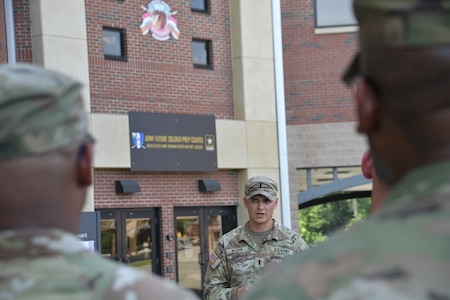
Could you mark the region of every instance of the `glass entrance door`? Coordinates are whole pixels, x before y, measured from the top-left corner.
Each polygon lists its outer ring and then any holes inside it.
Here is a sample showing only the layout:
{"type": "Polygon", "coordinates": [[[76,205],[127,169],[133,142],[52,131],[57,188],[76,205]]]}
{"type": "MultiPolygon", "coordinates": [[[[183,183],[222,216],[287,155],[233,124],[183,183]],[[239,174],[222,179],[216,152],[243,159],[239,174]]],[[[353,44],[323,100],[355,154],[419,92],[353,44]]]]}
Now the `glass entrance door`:
{"type": "Polygon", "coordinates": [[[117,210],[113,211],[101,211],[101,232],[102,256],[106,257],[127,265],[160,274],[158,255],[159,244],[156,223],[156,215],[154,210],[117,210]]]}
{"type": "Polygon", "coordinates": [[[177,230],[177,275],[179,284],[184,287],[195,290],[201,290],[201,266],[199,263],[199,256],[201,252],[200,245],[201,240],[200,229],[200,216],[176,216],[177,230]]]}
{"type": "Polygon", "coordinates": [[[202,208],[175,208],[175,213],[177,248],[177,279],[180,286],[193,290],[202,298],[203,292],[203,283],[208,261],[209,254],[210,254],[223,234],[236,227],[237,223],[236,212],[236,207],[215,207],[213,208],[206,207],[202,208]]]}

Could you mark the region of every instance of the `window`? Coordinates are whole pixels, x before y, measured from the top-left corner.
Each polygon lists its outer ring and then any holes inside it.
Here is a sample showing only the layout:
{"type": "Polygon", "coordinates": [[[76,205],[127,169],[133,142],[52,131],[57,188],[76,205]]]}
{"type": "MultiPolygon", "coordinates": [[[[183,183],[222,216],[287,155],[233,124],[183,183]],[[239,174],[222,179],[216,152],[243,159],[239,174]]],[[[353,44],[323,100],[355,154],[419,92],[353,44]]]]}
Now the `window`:
{"type": "Polygon", "coordinates": [[[192,44],[192,54],[194,67],[205,68],[212,68],[211,63],[211,42],[206,40],[193,39],[192,44]]]}
{"type": "Polygon", "coordinates": [[[350,26],[358,25],[354,16],[352,4],[352,0],[315,0],[316,24],[316,28],[325,27],[350,26]]]}
{"type": "Polygon", "coordinates": [[[192,0],[190,1],[191,5],[191,9],[192,11],[203,12],[207,12],[208,10],[207,0],[192,0]]]}
{"type": "Polygon", "coordinates": [[[299,208],[299,214],[301,235],[308,245],[312,246],[327,239],[327,236],[336,230],[341,230],[350,226],[354,223],[364,219],[370,214],[371,204],[371,197],[372,183],[362,175],[361,167],[331,167],[303,169],[297,170],[297,185],[299,208]]]}
{"type": "Polygon", "coordinates": [[[111,59],[125,60],[124,31],[121,29],[113,28],[109,28],[103,27],[103,39],[104,53],[106,59],[111,59]]]}
{"type": "Polygon", "coordinates": [[[330,167],[301,169],[297,170],[297,185],[299,208],[299,224],[302,237],[311,247],[327,239],[327,236],[336,230],[341,230],[350,226],[354,223],[364,219],[370,214],[371,204],[371,194],[372,186],[371,182],[363,177],[361,167],[356,166],[352,167],[330,167]]]}

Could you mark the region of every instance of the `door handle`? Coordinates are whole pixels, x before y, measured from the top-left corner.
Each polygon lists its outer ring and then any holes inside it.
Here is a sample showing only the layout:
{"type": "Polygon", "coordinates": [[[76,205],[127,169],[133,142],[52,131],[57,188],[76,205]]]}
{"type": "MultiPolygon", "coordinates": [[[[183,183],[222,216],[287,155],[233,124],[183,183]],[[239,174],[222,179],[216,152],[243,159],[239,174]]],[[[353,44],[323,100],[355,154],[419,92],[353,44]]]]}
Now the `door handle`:
{"type": "Polygon", "coordinates": [[[205,265],[205,257],[203,252],[200,252],[198,255],[198,263],[201,265],[205,265]]]}

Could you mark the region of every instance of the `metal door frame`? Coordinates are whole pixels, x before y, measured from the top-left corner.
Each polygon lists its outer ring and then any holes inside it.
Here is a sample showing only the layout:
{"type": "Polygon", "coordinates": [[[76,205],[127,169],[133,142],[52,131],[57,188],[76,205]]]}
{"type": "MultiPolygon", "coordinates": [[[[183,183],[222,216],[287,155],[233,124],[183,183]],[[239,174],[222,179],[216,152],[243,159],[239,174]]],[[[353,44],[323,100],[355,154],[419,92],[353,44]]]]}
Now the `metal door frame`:
{"type": "MultiPolygon", "coordinates": [[[[100,220],[107,219],[116,219],[117,241],[117,248],[118,256],[123,256],[118,261],[122,260],[127,250],[126,227],[126,220],[130,218],[150,218],[151,222],[151,233],[152,239],[151,243],[152,252],[151,256],[152,260],[152,268],[151,272],[157,274],[161,275],[161,252],[160,239],[159,216],[159,210],[155,208],[140,208],[138,209],[129,208],[125,209],[102,209],[98,210],[101,216],[100,220]]],[[[100,244],[101,242],[101,236],[100,238],[100,244]]]]}
{"type": "Polygon", "coordinates": [[[237,227],[237,206],[213,206],[211,207],[174,207],[174,226],[175,230],[174,235],[176,238],[175,248],[176,274],[176,281],[179,282],[178,257],[178,238],[176,233],[177,227],[176,221],[179,216],[199,216],[199,226],[200,232],[199,232],[201,244],[200,245],[201,252],[199,255],[199,263],[201,266],[201,279],[202,287],[201,291],[193,291],[198,294],[201,293],[200,297],[203,297],[203,284],[208,262],[209,251],[208,246],[208,217],[217,215],[228,216],[230,217],[229,222],[222,224],[223,234],[237,227]]]}

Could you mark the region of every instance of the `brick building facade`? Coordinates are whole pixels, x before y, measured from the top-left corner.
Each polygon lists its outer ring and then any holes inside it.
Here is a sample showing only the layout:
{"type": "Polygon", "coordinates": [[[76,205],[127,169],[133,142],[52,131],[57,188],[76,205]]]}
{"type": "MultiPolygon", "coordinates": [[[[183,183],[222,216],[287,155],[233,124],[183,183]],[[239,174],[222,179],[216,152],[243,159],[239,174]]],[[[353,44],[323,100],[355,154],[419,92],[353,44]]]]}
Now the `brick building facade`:
{"type": "MultiPolygon", "coordinates": [[[[187,287],[202,290],[182,281],[181,236],[179,225],[186,220],[206,222],[195,213],[205,211],[208,218],[217,213],[207,209],[224,209],[223,223],[230,212],[237,216],[237,223],[246,222],[246,212],[240,204],[245,180],[253,175],[267,175],[280,180],[279,156],[274,74],[274,48],[271,0],[249,0],[207,1],[208,9],[204,12],[192,9],[189,0],[165,0],[175,14],[180,33],[179,38],[160,41],[149,35],[143,35],[140,27],[143,9],[150,1],[125,0],[92,1],[64,0],[1,0],[13,6],[16,62],[34,63],[71,74],[85,83],[85,105],[91,121],[91,130],[97,141],[94,165],[94,183],[85,210],[116,213],[151,210],[158,219],[156,235],[157,247],[158,273],[187,287]],[[140,112],[203,115],[214,114],[216,119],[218,172],[131,172],[130,167],[128,116],[129,111],[140,112]],[[124,36],[124,59],[110,59],[104,55],[104,28],[120,29],[124,36]],[[194,39],[209,41],[211,59],[209,68],[198,68],[193,64],[192,45],[194,39]],[[118,194],[114,187],[117,180],[136,180],[140,186],[140,193],[118,194]],[[220,183],[221,191],[204,193],[198,191],[199,179],[215,179],[220,183]]],[[[315,14],[314,1],[282,0],[281,6],[284,85],[289,161],[289,195],[282,195],[281,206],[291,206],[291,227],[298,230],[296,169],[326,166],[358,166],[365,145],[363,140],[355,134],[353,105],[348,92],[338,80],[356,45],[354,32],[318,32],[314,20],[315,14]]],[[[0,5],[0,63],[8,62],[6,43],[6,5],[0,5]]],[[[281,207],[274,216],[281,220],[281,207]]]]}
{"type": "Polygon", "coordinates": [[[348,91],[340,81],[340,77],[345,67],[355,53],[357,38],[355,32],[338,33],[331,30],[324,34],[316,33],[314,1],[296,1],[286,0],[282,2],[283,47],[286,100],[286,119],[288,125],[346,122],[356,121],[353,109],[353,102],[348,91]]]}
{"type": "MultiPolygon", "coordinates": [[[[317,23],[317,13],[316,1],[281,0],[282,16],[284,76],[287,131],[292,218],[298,217],[297,204],[299,191],[298,184],[298,169],[332,168],[354,166],[360,166],[361,157],[366,148],[366,143],[362,136],[356,134],[354,103],[349,90],[341,83],[340,78],[348,63],[354,55],[357,45],[357,35],[355,26],[341,26],[319,27],[317,23]]],[[[341,6],[344,1],[339,0],[341,6]]]]}

